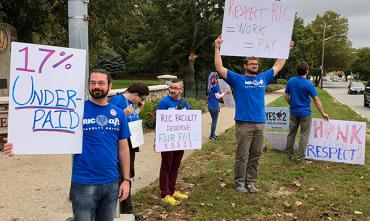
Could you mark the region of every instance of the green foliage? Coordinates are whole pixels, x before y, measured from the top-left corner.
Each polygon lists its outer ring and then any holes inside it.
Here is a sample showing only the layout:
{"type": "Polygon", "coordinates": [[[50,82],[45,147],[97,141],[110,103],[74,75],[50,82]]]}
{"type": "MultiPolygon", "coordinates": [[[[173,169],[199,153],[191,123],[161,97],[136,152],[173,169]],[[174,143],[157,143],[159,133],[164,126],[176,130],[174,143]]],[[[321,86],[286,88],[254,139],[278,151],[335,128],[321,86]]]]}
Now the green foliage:
{"type": "Polygon", "coordinates": [[[269,84],[266,88],[266,92],[273,92],[278,90],[283,89],[285,88],[286,84],[269,84]]]}
{"type": "Polygon", "coordinates": [[[140,119],[144,120],[143,121],[143,126],[146,128],[151,129],[155,129],[156,113],[156,108],[159,102],[159,100],[154,100],[156,101],[146,102],[145,103],[144,107],[139,114],[140,119]]]}
{"type": "Polygon", "coordinates": [[[277,79],[276,82],[278,84],[282,84],[286,85],[287,84],[287,80],[285,79],[277,79]]]}
{"type": "MultiPolygon", "coordinates": [[[[154,100],[156,101],[146,102],[143,109],[139,114],[140,118],[143,120],[143,124],[145,128],[151,129],[155,129],[156,113],[156,108],[159,102],[159,100],[154,100]]],[[[207,111],[206,110],[206,105],[204,100],[197,100],[193,98],[186,98],[186,99],[191,107],[191,109],[197,110],[201,110],[203,112],[207,111]]]]}
{"type": "Polygon", "coordinates": [[[359,74],[360,78],[363,80],[370,80],[370,48],[362,48],[357,50],[357,58],[353,64],[351,68],[351,71],[354,73],[359,74]]]}

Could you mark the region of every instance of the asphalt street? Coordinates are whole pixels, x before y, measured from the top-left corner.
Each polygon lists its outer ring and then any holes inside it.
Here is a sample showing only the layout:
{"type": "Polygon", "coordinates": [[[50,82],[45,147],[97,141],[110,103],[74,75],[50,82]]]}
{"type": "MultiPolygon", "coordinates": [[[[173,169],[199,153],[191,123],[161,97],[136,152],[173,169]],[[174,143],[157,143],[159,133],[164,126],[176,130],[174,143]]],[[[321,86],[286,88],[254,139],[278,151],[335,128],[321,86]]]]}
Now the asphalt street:
{"type": "Polygon", "coordinates": [[[350,108],[369,120],[370,120],[370,108],[364,106],[364,98],[363,94],[348,94],[348,88],[349,82],[340,82],[324,81],[324,83],[323,87],[330,95],[334,97],[341,102],[350,107],[350,108]]]}

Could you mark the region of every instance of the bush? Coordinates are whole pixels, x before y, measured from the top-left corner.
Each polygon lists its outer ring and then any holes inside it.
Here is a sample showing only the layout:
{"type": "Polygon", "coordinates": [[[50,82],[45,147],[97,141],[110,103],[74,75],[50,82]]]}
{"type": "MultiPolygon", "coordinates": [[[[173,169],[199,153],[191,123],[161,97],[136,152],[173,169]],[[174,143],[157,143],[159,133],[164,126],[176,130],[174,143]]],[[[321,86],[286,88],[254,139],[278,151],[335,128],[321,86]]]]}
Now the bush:
{"type": "Polygon", "coordinates": [[[286,85],[287,84],[287,80],[285,79],[277,79],[276,82],[278,84],[282,84],[286,85]]]}
{"type": "Polygon", "coordinates": [[[283,84],[269,84],[266,89],[266,92],[273,92],[278,90],[286,88],[285,87],[285,85],[283,84]]]}
{"type": "MultiPolygon", "coordinates": [[[[146,128],[151,129],[155,129],[156,113],[156,108],[160,100],[156,100],[151,102],[146,102],[143,109],[142,110],[139,114],[139,116],[143,121],[143,126],[146,128]]],[[[185,98],[188,102],[192,109],[199,109],[203,112],[202,113],[206,111],[206,105],[204,100],[197,100],[193,98],[185,98]]]]}

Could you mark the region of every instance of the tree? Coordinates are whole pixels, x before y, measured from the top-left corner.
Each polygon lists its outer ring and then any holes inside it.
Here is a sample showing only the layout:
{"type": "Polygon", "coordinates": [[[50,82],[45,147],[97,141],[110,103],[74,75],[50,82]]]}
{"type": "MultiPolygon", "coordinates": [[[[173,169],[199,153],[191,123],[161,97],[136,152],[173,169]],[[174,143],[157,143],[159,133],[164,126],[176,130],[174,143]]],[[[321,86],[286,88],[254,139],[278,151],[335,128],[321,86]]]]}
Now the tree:
{"type": "Polygon", "coordinates": [[[359,74],[359,77],[363,80],[369,80],[370,82],[370,48],[366,47],[357,50],[357,58],[354,62],[351,68],[351,71],[354,73],[359,74]]]}
{"type": "MultiPolygon", "coordinates": [[[[326,11],[323,16],[317,15],[315,20],[307,26],[308,32],[313,36],[313,41],[311,46],[308,51],[312,57],[312,64],[313,68],[317,68],[321,67],[321,57],[323,48],[322,47],[324,28],[325,30],[325,45],[324,68],[325,72],[332,71],[336,71],[340,70],[343,71],[347,70],[350,66],[351,62],[349,53],[347,52],[351,50],[351,42],[347,39],[348,29],[348,19],[340,16],[340,15],[333,11],[326,11]],[[334,37],[327,39],[332,36],[334,37]]],[[[319,73],[316,73],[316,84],[318,84],[318,79],[319,73]]]]}

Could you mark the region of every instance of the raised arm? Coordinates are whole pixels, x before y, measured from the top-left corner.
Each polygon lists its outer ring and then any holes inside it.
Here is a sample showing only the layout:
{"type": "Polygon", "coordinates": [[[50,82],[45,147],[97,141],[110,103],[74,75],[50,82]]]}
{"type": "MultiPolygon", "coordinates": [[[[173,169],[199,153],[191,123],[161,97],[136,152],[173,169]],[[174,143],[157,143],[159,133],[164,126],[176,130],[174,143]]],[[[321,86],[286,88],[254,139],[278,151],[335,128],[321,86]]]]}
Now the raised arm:
{"type": "Polygon", "coordinates": [[[227,70],[223,65],[223,64],[220,52],[220,47],[222,43],[223,40],[222,40],[221,36],[217,36],[219,37],[215,40],[215,48],[214,61],[216,70],[222,77],[226,79],[227,77],[227,70]]]}
{"type": "MultiPolygon", "coordinates": [[[[286,59],[277,59],[274,64],[273,67],[274,72],[274,76],[276,76],[283,67],[285,65],[286,61],[286,59]]],[[[292,49],[294,45],[294,43],[292,40],[290,43],[290,49],[292,49]]]]}
{"type": "Polygon", "coordinates": [[[321,114],[323,118],[323,119],[328,120],[329,120],[329,118],[328,114],[326,114],[322,106],[321,100],[320,100],[318,96],[315,96],[313,99],[314,103],[316,107],[319,111],[321,114]]]}

